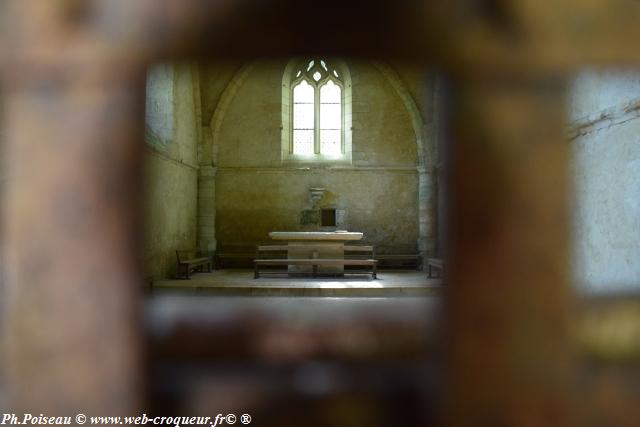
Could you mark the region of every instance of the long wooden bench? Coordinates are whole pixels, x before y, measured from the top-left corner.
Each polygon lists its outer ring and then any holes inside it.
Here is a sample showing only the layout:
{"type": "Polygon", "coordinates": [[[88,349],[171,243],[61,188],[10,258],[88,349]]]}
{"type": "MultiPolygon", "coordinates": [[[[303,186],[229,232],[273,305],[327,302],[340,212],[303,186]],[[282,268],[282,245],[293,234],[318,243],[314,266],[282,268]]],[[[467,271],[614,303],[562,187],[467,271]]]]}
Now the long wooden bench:
{"type": "MultiPolygon", "coordinates": [[[[263,274],[267,273],[259,268],[262,266],[311,266],[313,278],[318,276],[318,266],[362,266],[371,268],[364,271],[349,270],[345,270],[345,273],[360,273],[365,272],[372,275],[372,279],[377,279],[377,261],[374,257],[374,250],[373,246],[344,246],[345,259],[333,258],[318,258],[318,251],[323,249],[323,246],[301,245],[300,247],[311,251],[311,258],[288,258],[288,251],[296,247],[296,245],[261,245],[257,246],[256,259],[254,259],[254,278],[259,278],[261,273],[263,274]]],[[[275,273],[282,274],[283,270],[279,270],[275,273]]]]}
{"type": "Polygon", "coordinates": [[[222,252],[216,254],[214,262],[215,269],[232,268],[250,268],[255,257],[255,253],[239,252],[222,252]]]}
{"type": "Polygon", "coordinates": [[[433,277],[432,273],[433,273],[432,269],[434,269],[438,270],[438,277],[442,277],[444,275],[445,267],[445,261],[441,259],[433,258],[428,258],[427,260],[428,274],[428,278],[432,278],[433,277]]]}
{"type": "Polygon", "coordinates": [[[202,271],[203,267],[207,265],[208,272],[211,272],[211,258],[204,256],[198,256],[196,250],[176,250],[177,262],[177,277],[180,278],[190,279],[190,275],[191,271],[196,270],[202,271]]]}
{"type": "Polygon", "coordinates": [[[384,265],[405,267],[408,266],[415,267],[416,270],[422,270],[423,266],[423,260],[422,255],[418,254],[379,254],[375,256],[379,263],[379,267],[382,267],[384,265]]]}

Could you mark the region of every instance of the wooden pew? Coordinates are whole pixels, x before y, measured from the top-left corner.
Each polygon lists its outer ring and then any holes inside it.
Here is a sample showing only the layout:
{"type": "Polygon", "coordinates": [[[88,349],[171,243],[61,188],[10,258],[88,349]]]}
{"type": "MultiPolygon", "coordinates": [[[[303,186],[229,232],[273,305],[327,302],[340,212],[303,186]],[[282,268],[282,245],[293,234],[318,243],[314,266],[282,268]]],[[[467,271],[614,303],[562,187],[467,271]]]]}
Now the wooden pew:
{"type": "Polygon", "coordinates": [[[220,253],[216,253],[215,258],[214,264],[216,269],[231,268],[250,268],[255,257],[255,252],[252,253],[248,252],[222,252],[220,253]]]}
{"type": "Polygon", "coordinates": [[[419,254],[380,254],[376,256],[376,260],[380,261],[379,266],[390,264],[402,266],[404,267],[406,264],[415,265],[416,270],[422,270],[423,266],[423,257],[419,254]]]}
{"type": "MultiPolygon", "coordinates": [[[[321,246],[306,245],[300,246],[309,249],[312,253],[310,258],[288,258],[288,250],[297,247],[294,245],[262,245],[257,246],[256,259],[254,259],[254,278],[259,278],[261,272],[265,274],[264,270],[260,270],[260,266],[289,266],[293,265],[308,266],[312,266],[312,273],[313,277],[317,277],[318,273],[318,266],[356,266],[371,267],[365,271],[372,276],[373,279],[377,279],[377,261],[374,257],[374,250],[373,246],[344,246],[345,259],[333,258],[329,259],[325,258],[318,258],[318,251],[324,248],[321,246]]],[[[348,270],[344,273],[360,273],[361,271],[348,270]]]]}
{"type": "Polygon", "coordinates": [[[209,273],[211,270],[211,259],[206,256],[198,256],[196,250],[176,250],[177,262],[177,278],[181,278],[190,279],[190,271],[197,269],[202,272],[202,268],[206,265],[209,273]]]}
{"type": "Polygon", "coordinates": [[[428,272],[428,278],[432,278],[433,277],[432,273],[432,269],[435,269],[439,271],[438,277],[443,277],[445,269],[445,264],[444,260],[435,258],[428,258],[427,260],[428,272]]]}

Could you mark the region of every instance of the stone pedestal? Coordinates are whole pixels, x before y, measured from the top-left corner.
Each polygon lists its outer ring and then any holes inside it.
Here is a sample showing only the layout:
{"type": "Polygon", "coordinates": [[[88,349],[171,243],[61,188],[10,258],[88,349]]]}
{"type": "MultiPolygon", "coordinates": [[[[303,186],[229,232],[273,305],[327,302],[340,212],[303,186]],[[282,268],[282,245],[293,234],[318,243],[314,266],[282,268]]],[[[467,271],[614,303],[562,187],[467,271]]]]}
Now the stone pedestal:
{"type": "MultiPolygon", "coordinates": [[[[288,258],[299,259],[309,259],[313,258],[328,259],[344,259],[344,248],[345,242],[352,241],[357,241],[362,239],[364,233],[356,232],[272,232],[268,235],[275,240],[287,240],[289,248],[288,253],[288,258]]],[[[340,275],[344,273],[344,266],[318,266],[318,273],[323,274],[335,274],[340,275]]],[[[307,273],[311,274],[313,271],[313,266],[290,265],[287,270],[291,273],[307,273]]]]}
{"type": "MultiPolygon", "coordinates": [[[[300,258],[305,259],[309,258],[330,259],[344,259],[344,243],[340,242],[315,242],[289,242],[288,257],[296,259],[300,258]]],[[[318,273],[323,274],[344,274],[344,266],[340,266],[318,266],[318,273]]],[[[287,268],[290,273],[312,273],[313,266],[292,265],[287,268]]]]}

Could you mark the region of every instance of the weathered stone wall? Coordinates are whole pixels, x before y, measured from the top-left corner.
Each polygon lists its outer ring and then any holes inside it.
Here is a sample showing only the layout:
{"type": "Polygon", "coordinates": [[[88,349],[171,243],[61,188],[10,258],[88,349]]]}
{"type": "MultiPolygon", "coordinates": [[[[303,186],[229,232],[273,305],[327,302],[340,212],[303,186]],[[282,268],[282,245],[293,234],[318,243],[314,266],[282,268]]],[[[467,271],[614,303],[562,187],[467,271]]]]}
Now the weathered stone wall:
{"type": "Polygon", "coordinates": [[[146,137],[147,147],[145,167],[145,195],[144,210],[145,242],[144,259],[147,275],[155,279],[169,276],[174,273],[176,260],[175,251],[179,249],[191,249],[197,246],[197,196],[198,174],[197,147],[199,136],[199,89],[196,69],[188,64],[165,65],[153,66],[148,73],[146,118],[147,130],[146,137]]]}
{"type": "Polygon", "coordinates": [[[435,74],[432,69],[430,73],[422,66],[409,62],[395,61],[391,68],[397,76],[398,83],[402,86],[397,90],[400,95],[410,99],[405,99],[405,105],[412,105],[416,107],[413,116],[414,127],[419,130],[418,148],[420,165],[418,169],[419,173],[419,192],[418,198],[419,220],[419,238],[418,245],[421,255],[429,257],[442,256],[441,245],[443,241],[440,230],[444,225],[444,215],[440,215],[439,209],[444,205],[439,198],[439,178],[441,161],[438,146],[438,130],[437,101],[435,97],[435,74]]]}
{"type": "Polygon", "coordinates": [[[214,112],[217,107],[223,92],[231,80],[243,64],[239,61],[214,61],[212,62],[204,62],[199,65],[201,80],[201,94],[203,110],[202,115],[203,126],[209,126],[214,112]]]}
{"type": "MultiPolygon", "coordinates": [[[[216,167],[215,202],[216,213],[215,226],[218,248],[246,246],[269,240],[267,232],[277,230],[303,230],[318,229],[305,212],[311,208],[308,191],[309,187],[325,187],[327,192],[319,207],[335,207],[339,213],[339,228],[365,232],[365,241],[377,245],[381,251],[416,251],[418,236],[418,174],[419,156],[416,131],[411,115],[398,93],[376,66],[368,62],[348,62],[353,86],[353,166],[339,166],[281,165],[281,129],[282,77],[287,61],[255,62],[241,81],[233,81],[235,95],[221,106],[225,109],[221,125],[203,140],[212,144],[212,160],[216,167]]],[[[220,104],[213,75],[203,75],[203,111],[211,111],[210,102],[220,104]],[[217,92],[207,95],[207,90],[217,92]]],[[[213,117],[221,117],[220,111],[215,111],[213,117]]]]}
{"type": "Polygon", "coordinates": [[[434,80],[434,74],[425,70],[424,66],[412,62],[398,61],[394,61],[389,64],[400,78],[406,89],[416,104],[421,115],[425,125],[431,124],[434,119],[434,111],[437,106],[433,103],[434,80]]]}
{"type": "Polygon", "coordinates": [[[572,143],[574,147],[575,192],[574,251],[574,277],[583,289],[594,291],[610,291],[640,289],[640,78],[639,74],[589,71],[578,76],[573,87],[571,102],[571,117],[573,122],[570,128],[572,143]]]}
{"type": "Polygon", "coordinates": [[[313,187],[323,187],[327,190],[319,207],[335,207],[342,217],[338,217],[339,228],[356,231],[362,231],[365,235],[365,242],[376,245],[378,251],[415,251],[417,235],[417,179],[415,171],[407,170],[392,171],[359,169],[330,171],[285,169],[269,170],[229,170],[223,169],[218,171],[216,188],[217,238],[219,247],[241,247],[267,241],[269,231],[306,231],[319,230],[315,224],[305,224],[305,211],[311,209],[308,188],[313,187]]]}

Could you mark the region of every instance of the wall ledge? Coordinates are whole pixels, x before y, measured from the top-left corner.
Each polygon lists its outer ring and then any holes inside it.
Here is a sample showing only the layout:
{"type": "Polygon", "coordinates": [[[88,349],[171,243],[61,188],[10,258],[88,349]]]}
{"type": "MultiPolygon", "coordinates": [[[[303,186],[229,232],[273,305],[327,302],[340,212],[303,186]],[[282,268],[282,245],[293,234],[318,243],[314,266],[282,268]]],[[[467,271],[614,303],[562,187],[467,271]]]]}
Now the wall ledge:
{"type": "Polygon", "coordinates": [[[366,171],[395,172],[406,173],[419,173],[417,166],[362,166],[342,166],[336,165],[334,166],[291,166],[269,167],[234,167],[230,166],[217,168],[217,173],[240,172],[271,173],[287,173],[296,172],[303,173],[321,171],[334,171],[338,172],[345,171],[357,171],[355,172],[366,171]]]}

